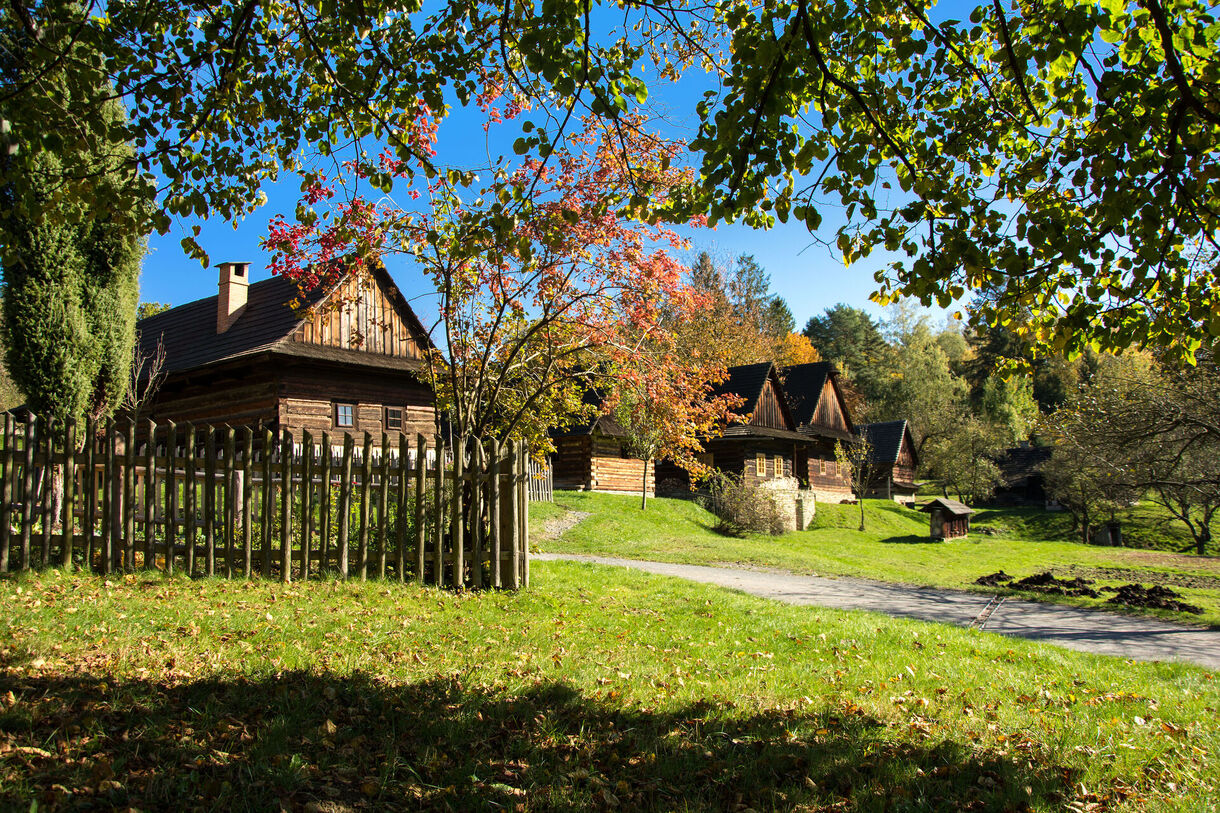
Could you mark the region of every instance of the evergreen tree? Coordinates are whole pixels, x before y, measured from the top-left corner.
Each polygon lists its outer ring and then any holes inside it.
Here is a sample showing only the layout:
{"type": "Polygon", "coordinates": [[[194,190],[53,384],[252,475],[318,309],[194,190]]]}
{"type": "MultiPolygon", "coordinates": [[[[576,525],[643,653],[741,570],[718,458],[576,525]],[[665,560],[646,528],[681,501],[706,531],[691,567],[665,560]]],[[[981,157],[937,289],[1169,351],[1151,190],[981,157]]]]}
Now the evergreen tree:
{"type": "MultiPolygon", "coordinates": [[[[3,332],[8,370],[35,413],[59,419],[108,416],[120,405],[126,390],[133,349],[139,271],[145,248],[144,236],[131,232],[130,218],[88,208],[89,203],[57,194],[64,175],[91,177],[99,200],[111,199],[117,190],[144,183],[128,162],[116,160],[113,151],[66,167],[58,155],[42,147],[36,133],[13,133],[19,148],[7,156],[6,178],[15,170],[24,177],[24,194],[34,197],[15,207],[16,189],[0,186],[0,203],[10,214],[0,230],[0,259],[5,285],[3,332]]],[[[4,82],[11,84],[25,80],[21,67],[26,61],[12,56],[31,46],[25,32],[11,28],[0,31],[1,49],[11,57],[0,64],[4,82]]],[[[64,109],[95,104],[110,93],[108,87],[73,84],[62,76],[48,72],[39,81],[60,84],[64,109]]],[[[123,121],[122,107],[112,100],[98,126],[118,127],[123,121]]],[[[73,59],[95,59],[79,45],[71,46],[73,59]]],[[[108,135],[99,132],[95,142],[108,145],[108,135]]],[[[74,161],[83,154],[73,151],[74,161]]]]}

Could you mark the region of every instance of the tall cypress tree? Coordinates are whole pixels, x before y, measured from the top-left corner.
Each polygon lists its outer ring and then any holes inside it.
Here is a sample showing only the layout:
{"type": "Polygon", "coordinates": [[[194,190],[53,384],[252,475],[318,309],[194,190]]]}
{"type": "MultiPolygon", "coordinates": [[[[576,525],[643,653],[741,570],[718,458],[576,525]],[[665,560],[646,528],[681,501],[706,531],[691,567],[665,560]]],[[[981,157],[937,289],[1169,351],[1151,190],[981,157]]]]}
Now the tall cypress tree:
{"type": "MultiPolygon", "coordinates": [[[[58,419],[108,416],[120,405],[127,388],[133,348],[139,272],[146,245],[144,236],[132,232],[130,215],[85,202],[64,202],[57,189],[65,172],[91,179],[96,191],[95,200],[114,200],[114,190],[142,182],[127,158],[130,154],[115,134],[121,133],[125,114],[118,101],[99,102],[110,95],[110,88],[67,74],[68,66],[55,73],[41,73],[39,81],[59,84],[66,118],[79,124],[89,118],[70,116],[73,107],[104,105],[106,113],[92,132],[80,132],[77,125],[62,135],[97,146],[92,153],[71,150],[73,166],[65,166],[59,155],[47,149],[40,134],[13,132],[11,138],[18,148],[7,156],[6,177],[17,171],[24,176],[25,197],[18,201],[12,187],[0,187],[0,204],[7,210],[0,220],[0,258],[5,286],[3,331],[8,369],[34,413],[58,419]]],[[[22,81],[34,60],[21,56],[46,44],[31,42],[23,31],[7,24],[0,33],[8,58],[0,67],[7,82],[22,81]]],[[[94,63],[98,57],[77,43],[65,66],[94,63]]],[[[48,128],[64,121],[48,115],[48,128]]]]}

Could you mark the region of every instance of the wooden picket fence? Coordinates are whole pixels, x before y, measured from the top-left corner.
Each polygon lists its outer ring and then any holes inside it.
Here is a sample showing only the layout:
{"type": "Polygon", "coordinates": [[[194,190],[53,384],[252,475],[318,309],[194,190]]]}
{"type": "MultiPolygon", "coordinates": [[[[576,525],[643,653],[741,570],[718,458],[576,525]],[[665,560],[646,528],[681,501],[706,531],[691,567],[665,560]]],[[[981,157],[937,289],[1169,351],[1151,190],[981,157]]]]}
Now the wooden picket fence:
{"type": "Polygon", "coordinates": [[[529,501],[534,502],[554,502],[553,469],[548,461],[539,462],[530,457],[527,466],[528,480],[527,482],[529,501]]]}
{"type": "Polygon", "coordinates": [[[277,432],[267,428],[121,422],[78,427],[74,421],[59,425],[34,417],[21,421],[6,413],[0,448],[0,572],[50,566],[87,567],[104,574],[147,569],[198,576],[263,577],[287,581],[325,576],[411,580],[434,585],[477,588],[529,586],[529,561],[527,452],[522,446],[470,439],[456,443],[424,436],[277,432]]]}

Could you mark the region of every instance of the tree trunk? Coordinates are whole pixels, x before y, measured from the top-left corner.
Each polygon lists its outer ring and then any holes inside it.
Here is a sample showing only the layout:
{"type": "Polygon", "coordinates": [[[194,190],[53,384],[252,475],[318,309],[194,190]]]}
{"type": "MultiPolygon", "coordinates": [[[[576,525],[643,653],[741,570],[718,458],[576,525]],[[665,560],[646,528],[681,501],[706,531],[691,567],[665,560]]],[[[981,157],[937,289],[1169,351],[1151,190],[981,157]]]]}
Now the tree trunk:
{"type": "Polygon", "coordinates": [[[646,510],[647,502],[647,485],[649,460],[645,459],[643,462],[643,473],[641,489],[641,511],[646,510]]]}
{"type": "Polygon", "coordinates": [[[1211,539],[1210,523],[1205,520],[1201,527],[1201,531],[1196,535],[1196,553],[1201,556],[1205,555],[1208,544],[1211,539]]]}
{"type": "Polygon", "coordinates": [[[860,515],[860,522],[859,531],[864,532],[865,528],[864,499],[862,495],[859,497],[860,515]]]}

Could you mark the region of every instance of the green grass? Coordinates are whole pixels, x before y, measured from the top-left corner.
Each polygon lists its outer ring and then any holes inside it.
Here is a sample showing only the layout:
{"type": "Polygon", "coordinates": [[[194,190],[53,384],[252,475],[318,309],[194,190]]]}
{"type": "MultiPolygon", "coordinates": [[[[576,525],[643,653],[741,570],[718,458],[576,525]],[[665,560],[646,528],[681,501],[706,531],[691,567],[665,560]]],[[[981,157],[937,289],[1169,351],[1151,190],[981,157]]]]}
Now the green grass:
{"type": "Polygon", "coordinates": [[[112,579],[50,572],[0,581],[0,809],[102,808],[255,810],[432,809],[470,810],[706,809],[911,811],[1104,809],[1139,811],[1216,809],[1220,690],[1213,674],[1185,665],[1132,663],[932,624],[785,605],[719,589],[617,569],[559,562],[534,564],[532,589],[518,593],[451,594],[395,584],[319,582],[301,585],[138,576],[112,579]]]}
{"type": "MultiPolygon", "coordinates": [[[[656,499],[642,513],[632,497],[584,492],[557,492],[552,516],[564,511],[590,512],[590,516],[555,539],[534,539],[535,550],[603,555],[686,563],[744,565],[778,568],[794,572],[849,576],[932,586],[991,591],[972,584],[979,577],[1000,570],[1019,578],[1051,569],[1061,576],[1084,575],[1097,581],[1097,587],[1139,581],[1167,581],[1189,602],[1205,609],[1202,617],[1168,611],[1139,611],[1144,614],[1214,625],[1220,624],[1220,559],[1139,549],[1090,546],[1026,533],[1029,527],[1040,527],[1041,520],[1031,509],[982,510],[974,524],[1001,528],[1002,535],[971,534],[967,539],[944,542],[928,541],[928,515],[882,499],[865,502],[866,532],[859,532],[859,506],[819,504],[812,529],[780,536],[725,537],[712,530],[716,519],[691,500],[656,499]]],[[[1076,605],[1114,608],[1102,599],[1030,596],[1076,605]]]]}

